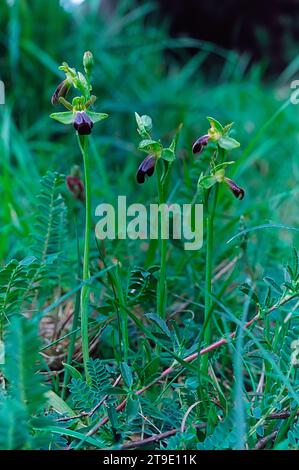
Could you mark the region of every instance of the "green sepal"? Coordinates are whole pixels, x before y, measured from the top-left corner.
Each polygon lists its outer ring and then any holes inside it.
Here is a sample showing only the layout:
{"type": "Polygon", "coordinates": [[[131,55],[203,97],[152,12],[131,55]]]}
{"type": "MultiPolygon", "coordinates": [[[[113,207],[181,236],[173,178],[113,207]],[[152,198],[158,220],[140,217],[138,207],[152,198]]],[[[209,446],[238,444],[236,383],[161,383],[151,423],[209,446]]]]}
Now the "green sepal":
{"type": "Polygon", "coordinates": [[[198,187],[200,187],[204,189],[209,189],[214,186],[217,182],[217,180],[215,176],[211,175],[207,176],[204,176],[199,178],[198,183],[198,187]]]}
{"type": "Polygon", "coordinates": [[[160,154],[162,150],[162,146],[160,142],[149,139],[145,139],[141,141],[138,148],[139,150],[147,153],[160,154]]]}
{"type": "Polygon", "coordinates": [[[223,135],[225,135],[229,133],[234,124],[234,122],[230,123],[225,126],[224,125],[223,131],[223,135]]]}
{"type": "Polygon", "coordinates": [[[212,128],[213,128],[218,132],[222,134],[224,130],[224,129],[220,122],[215,119],[211,117],[207,117],[207,119],[209,122],[212,128]]]}
{"type": "Polygon", "coordinates": [[[224,168],[224,169],[229,166],[235,163],[234,161],[227,161],[229,162],[224,162],[219,164],[214,167],[214,172],[216,172],[221,169],[224,168]]]}
{"type": "Polygon", "coordinates": [[[70,111],[68,112],[63,112],[53,113],[50,115],[50,119],[51,118],[58,121],[59,122],[66,125],[72,124],[74,120],[74,113],[70,111]]]}
{"type": "Polygon", "coordinates": [[[175,156],[175,152],[170,148],[166,148],[162,150],[161,157],[164,160],[168,162],[172,162],[174,161],[176,157],[175,156]]]}
{"type": "Polygon", "coordinates": [[[107,118],[108,118],[108,114],[104,113],[100,113],[94,112],[87,110],[86,113],[91,119],[93,122],[94,123],[100,122],[101,121],[107,118]]]}
{"type": "Polygon", "coordinates": [[[183,125],[181,123],[176,133],[169,147],[170,148],[164,148],[161,155],[162,159],[171,163],[172,162],[176,159],[176,154],[175,154],[179,136],[181,130],[183,125]]]}
{"type": "Polygon", "coordinates": [[[218,145],[222,148],[229,151],[239,147],[240,145],[240,143],[236,140],[228,136],[224,136],[220,138],[218,142],[218,145]]]}

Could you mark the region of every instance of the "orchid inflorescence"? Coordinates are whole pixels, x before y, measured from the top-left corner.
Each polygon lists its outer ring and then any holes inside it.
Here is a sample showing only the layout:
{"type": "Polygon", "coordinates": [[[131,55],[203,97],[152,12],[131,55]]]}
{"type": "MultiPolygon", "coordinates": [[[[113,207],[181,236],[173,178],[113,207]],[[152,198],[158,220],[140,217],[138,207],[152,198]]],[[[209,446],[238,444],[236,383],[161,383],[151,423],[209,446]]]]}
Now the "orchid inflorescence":
{"type": "MultiPolygon", "coordinates": [[[[80,295],[81,332],[83,360],[87,383],[91,385],[91,379],[88,367],[89,361],[89,321],[90,271],[89,267],[92,224],[91,185],[90,173],[89,136],[95,123],[107,118],[108,114],[91,111],[97,98],[92,94],[91,77],[94,61],[91,52],[85,52],[83,59],[84,74],[71,67],[65,62],[61,65],[60,70],[64,72],[65,78],[58,86],[53,95],[51,101],[53,105],[63,105],[68,111],[53,113],[50,117],[64,124],[72,124],[77,133],[78,143],[83,157],[84,167],[84,183],[77,166],[66,179],[67,187],[74,197],[85,203],[85,227],[84,250],[82,276],[83,284],[80,295]],[[72,89],[78,94],[69,102],[66,98],[72,89]]],[[[208,118],[210,125],[209,130],[195,141],[192,148],[193,154],[199,154],[212,142],[216,148],[210,161],[209,170],[206,174],[201,174],[198,181],[198,186],[195,197],[200,193],[203,197],[206,211],[206,226],[207,230],[205,316],[206,329],[204,330],[204,341],[209,344],[211,336],[210,312],[212,305],[211,300],[212,292],[212,267],[213,239],[214,223],[218,192],[218,184],[225,183],[237,198],[242,200],[246,192],[231,179],[226,176],[226,168],[235,162],[225,160],[227,152],[236,148],[241,144],[229,135],[234,123],[223,126],[213,118],[208,118]]],[[[176,157],[176,149],[181,125],[169,146],[164,148],[160,140],[154,140],[152,133],[152,119],[148,116],[135,113],[137,131],[141,138],[138,149],[147,155],[138,167],[136,178],[139,184],[143,184],[147,178],[156,173],[157,193],[159,206],[166,205],[168,201],[171,173],[176,157]]],[[[166,317],[167,297],[167,238],[162,236],[159,241],[160,255],[160,270],[157,286],[157,313],[163,321],[166,317]]],[[[126,363],[129,349],[128,320],[127,312],[123,312],[123,319],[120,336],[123,342],[120,346],[126,363]]],[[[161,217],[161,234],[167,233],[167,221],[161,217]]],[[[200,366],[207,372],[208,365],[206,361],[200,366]]]]}
{"type": "Polygon", "coordinates": [[[137,182],[140,184],[144,183],[146,178],[152,176],[154,173],[157,162],[161,159],[165,165],[165,170],[167,171],[176,158],[175,153],[178,136],[177,132],[169,147],[164,148],[160,140],[153,140],[151,133],[152,129],[152,119],[146,115],[139,116],[136,112],[135,115],[137,126],[137,131],[142,139],[139,144],[138,149],[147,154],[147,156],[140,165],[137,172],[137,182]]]}
{"type": "MultiPolygon", "coordinates": [[[[229,134],[234,123],[227,124],[224,128],[216,119],[209,117],[207,118],[210,123],[210,128],[207,133],[197,139],[192,146],[192,150],[194,154],[200,154],[210,141],[216,143],[217,150],[229,151],[239,147],[240,143],[229,135],[229,134]]],[[[234,163],[233,161],[221,161],[217,162],[217,154],[220,152],[215,152],[215,158],[211,158],[210,171],[208,175],[201,174],[201,175],[198,181],[198,187],[203,190],[208,190],[218,183],[225,183],[229,188],[237,199],[243,199],[245,195],[245,191],[240,187],[231,179],[225,176],[226,168],[234,163]]]]}
{"type": "MultiPolygon", "coordinates": [[[[98,113],[90,110],[93,106],[97,98],[92,94],[91,75],[94,62],[92,53],[88,51],[84,53],[83,62],[85,75],[71,67],[65,62],[58,68],[65,73],[65,79],[59,84],[52,97],[51,101],[54,106],[60,104],[69,110],[65,112],[52,113],[50,117],[64,124],[72,124],[79,135],[90,135],[95,123],[109,117],[104,113],[98,113]],[[70,103],[66,98],[72,87],[79,91],[81,96],[75,96],[70,103]]],[[[149,116],[136,114],[137,130],[142,139],[137,149],[148,154],[137,169],[137,182],[142,185],[146,179],[154,174],[157,163],[160,159],[164,162],[165,170],[174,162],[177,139],[177,134],[169,147],[164,148],[159,140],[153,140],[151,133],[152,129],[152,120],[149,116]]],[[[209,117],[210,127],[206,134],[199,137],[192,146],[193,154],[199,154],[211,142],[216,143],[218,149],[226,151],[239,147],[240,143],[229,135],[232,127],[233,123],[223,126],[215,119],[209,117]]],[[[215,159],[211,159],[210,174],[200,176],[197,186],[204,190],[208,190],[217,183],[226,183],[236,198],[243,199],[246,192],[231,179],[225,176],[226,167],[234,163],[222,161],[216,164],[215,159]]]]}
{"type": "Polygon", "coordinates": [[[88,321],[89,319],[89,295],[90,287],[88,282],[90,278],[89,260],[90,258],[90,242],[92,227],[92,217],[91,194],[89,142],[89,136],[95,123],[103,120],[109,116],[104,113],[98,113],[90,110],[93,106],[96,100],[96,96],[92,95],[91,75],[94,63],[92,52],[87,51],[83,57],[83,63],[85,74],[77,71],[64,62],[59,69],[64,72],[65,78],[58,86],[53,94],[51,102],[54,106],[60,104],[64,106],[68,111],[64,112],[53,113],[50,117],[64,124],[72,124],[77,133],[78,143],[83,158],[84,168],[84,184],[77,170],[66,178],[67,187],[71,191],[75,198],[85,202],[85,227],[84,248],[82,278],[83,284],[80,295],[81,333],[83,360],[86,377],[88,384],[91,381],[88,369],[89,353],[88,321]],[[66,98],[71,89],[74,89],[77,93],[70,103],[66,98]]]}
{"type": "MultiPolygon", "coordinates": [[[[153,140],[151,135],[152,127],[152,121],[150,117],[146,115],[140,116],[136,113],[135,114],[137,125],[137,130],[142,139],[138,147],[139,150],[148,154],[139,166],[137,172],[137,182],[142,185],[145,181],[146,177],[151,177],[154,173],[156,165],[159,159],[169,163],[175,161],[175,147],[176,137],[168,149],[163,147],[160,141],[153,140]]],[[[239,147],[240,143],[229,135],[233,125],[233,123],[223,126],[215,118],[207,117],[210,124],[210,128],[207,133],[199,137],[194,143],[191,150],[195,154],[200,154],[207,145],[211,142],[216,143],[218,150],[229,151],[239,147]]],[[[225,175],[225,169],[230,165],[234,163],[233,161],[220,161],[217,163],[215,158],[212,158],[210,166],[210,174],[206,175],[201,175],[198,182],[198,187],[204,190],[208,190],[217,183],[225,183],[229,188],[237,199],[244,199],[245,191],[232,180],[225,175]]]]}
{"type": "Polygon", "coordinates": [[[71,67],[65,62],[58,68],[65,73],[66,78],[59,84],[52,97],[51,101],[54,106],[60,104],[64,106],[69,111],[65,112],[53,113],[49,116],[63,124],[72,124],[79,135],[90,135],[94,124],[108,117],[108,114],[94,112],[89,109],[93,107],[96,100],[96,96],[91,94],[92,89],[91,82],[91,75],[94,62],[92,53],[88,51],[84,53],[83,62],[85,75],[71,67]],[[79,91],[82,94],[73,98],[71,103],[65,99],[71,89],[72,88],[79,91]]]}

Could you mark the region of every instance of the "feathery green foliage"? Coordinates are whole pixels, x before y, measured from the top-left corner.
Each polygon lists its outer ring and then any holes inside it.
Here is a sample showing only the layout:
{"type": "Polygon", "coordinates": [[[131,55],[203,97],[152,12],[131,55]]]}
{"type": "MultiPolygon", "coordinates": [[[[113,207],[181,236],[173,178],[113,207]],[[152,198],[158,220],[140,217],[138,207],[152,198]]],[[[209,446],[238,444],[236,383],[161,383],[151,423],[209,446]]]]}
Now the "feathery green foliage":
{"type": "Polygon", "coordinates": [[[18,313],[24,292],[28,284],[27,267],[26,262],[19,262],[16,260],[11,260],[0,272],[0,325],[1,335],[2,337],[3,328],[6,321],[10,319],[8,318],[15,313],[18,313]]]}
{"type": "Polygon", "coordinates": [[[45,389],[42,383],[41,377],[37,372],[38,351],[39,343],[37,335],[37,325],[25,318],[16,316],[11,318],[7,326],[4,340],[5,350],[5,363],[3,369],[6,387],[1,397],[0,436],[0,448],[9,450],[18,449],[26,449],[35,448],[35,439],[33,427],[33,422],[34,416],[41,412],[43,407],[46,403],[45,396],[45,389]]]}

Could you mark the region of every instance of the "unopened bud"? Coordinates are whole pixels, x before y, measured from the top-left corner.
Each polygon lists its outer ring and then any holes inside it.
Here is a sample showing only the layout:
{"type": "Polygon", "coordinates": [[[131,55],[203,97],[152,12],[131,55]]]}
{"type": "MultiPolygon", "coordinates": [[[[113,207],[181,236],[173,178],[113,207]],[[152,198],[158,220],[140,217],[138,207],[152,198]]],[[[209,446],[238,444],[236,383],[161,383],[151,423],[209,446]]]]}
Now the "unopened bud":
{"type": "Polygon", "coordinates": [[[84,54],[83,59],[83,63],[85,71],[88,76],[92,75],[91,74],[94,63],[94,59],[93,55],[90,51],[86,51],[84,54]]]}
{"type": "Polygon", "coordinates": [[[70,192],[73,194],[74,198],[84,202],[85,198],[85,192],[84,185],[80,177],[70,175],[66,177],[66,184],[70,192]]]}
{"type": "Polygon", "coordinates": [[[79,166],[77,165],[73,165],[71,169],[71,176],[81,178],[81,170],[79,166]]]}

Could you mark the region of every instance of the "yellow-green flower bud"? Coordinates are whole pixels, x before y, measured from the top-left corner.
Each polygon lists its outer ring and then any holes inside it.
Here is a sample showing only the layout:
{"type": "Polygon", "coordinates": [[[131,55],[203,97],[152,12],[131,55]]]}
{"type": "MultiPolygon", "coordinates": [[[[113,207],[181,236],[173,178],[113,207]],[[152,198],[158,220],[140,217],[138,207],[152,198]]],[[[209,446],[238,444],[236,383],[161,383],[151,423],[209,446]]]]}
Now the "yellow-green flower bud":
{"type": "Polygon", "coordinates": [[[83,61],[84,68],[87,75],[90,76],[91,74],[94,63],[94,59],[93,55],[90,51],[86,51],[84,54],[83,61]]]}

